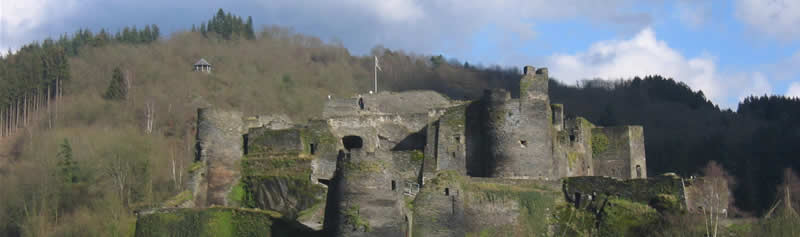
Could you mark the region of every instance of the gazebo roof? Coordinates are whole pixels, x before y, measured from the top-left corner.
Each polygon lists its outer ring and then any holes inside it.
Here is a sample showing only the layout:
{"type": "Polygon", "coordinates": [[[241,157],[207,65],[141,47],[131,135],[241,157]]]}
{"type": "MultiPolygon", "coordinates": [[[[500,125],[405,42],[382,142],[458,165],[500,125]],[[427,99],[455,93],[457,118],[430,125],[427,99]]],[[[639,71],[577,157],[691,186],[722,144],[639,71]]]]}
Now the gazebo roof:
{"type": "Polygon", "coordinates": [[[205,60],[206,59],[201,58],[201,59],[197,61],[194,65],[195,66],[210,66],[212,65],[205,60]]]}

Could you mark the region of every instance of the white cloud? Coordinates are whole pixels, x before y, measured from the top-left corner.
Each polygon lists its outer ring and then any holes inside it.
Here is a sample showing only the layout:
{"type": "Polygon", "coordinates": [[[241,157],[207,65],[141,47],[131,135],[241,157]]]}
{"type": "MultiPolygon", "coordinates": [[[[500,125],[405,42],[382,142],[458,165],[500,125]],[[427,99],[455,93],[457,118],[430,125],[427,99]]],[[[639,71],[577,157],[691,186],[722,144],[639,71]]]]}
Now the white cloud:
{"type": "Polygon", "coordinates": [[[0,48],[3,53],[10,48],[16,48],[23,44],[36,39],[30,33],[40,26],[50,23],[57,22],[58,18],[74,10],[76,4],[75,0],[51,1],[53,0],[13,0],[9,1],[0,1],[0,48]]]}
{"type": "Polygon", "coordinates": [[[673,49],[665,42],[657,39],[653,30],[649,27],[643,29],[631,39],[602,41],[592,44],[586,51],[573,54],[555,54],[550,57],[548,65],[551,65],[551,74],[560,80],[569,83],[583,79],[592,78],[615,79],[658,74],[666,77],[670,77],[685,83],[695,90],[702,90],[707,98],[724,107],[731,104],[730,99],[753,93],[768,93],[772,90],[769,82],[763,74],[757,72],[735,74],[718,72],[715,60],[712,56],[707,55],[691,58],[686,58],[679,52],[673,49]]]}
{"type": "Polygon", "coordinates": [[[794,82],[792,83],[791,83],[787,90],[785,94],[785,96],[800,98],[800,82],[794,82]]]}
{"type": "Polygon", "coordinates": [[[796,27],[800,24],[800,1],[794,0],[773,0],[769,1],[759,0],[737,0],[735,4],[735,15],[741,20],[752,28],[757,32],[766,34],[770,36],[783,40],[791,40],[800,38],[800,28],[796,27]]]}

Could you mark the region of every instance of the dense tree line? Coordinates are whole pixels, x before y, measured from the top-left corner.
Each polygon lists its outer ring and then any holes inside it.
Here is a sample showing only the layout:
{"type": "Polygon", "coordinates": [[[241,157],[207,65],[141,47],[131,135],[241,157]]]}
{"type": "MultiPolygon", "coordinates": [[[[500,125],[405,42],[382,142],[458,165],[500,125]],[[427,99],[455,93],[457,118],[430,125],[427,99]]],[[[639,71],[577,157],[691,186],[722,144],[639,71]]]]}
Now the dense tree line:
{"type": "Polygon", "coordinates": [[[212,33],[227,40],[238,38],[250,39],[251,40],[255,38],[255,32],[252,17],[248,16],[245,22],[241,17],[228,12],[226,13],[223,9],[219,9],[217,13],[209,20],[207,24],[205,22],[201,23],[199,29],[193,24],[191,32],[198,32],[198,31],[207,37],[212,33]]]}
{"type": "Polygon", "coordinates": [[[63,48],[67,52],[69,56],[76,56],[80,48],[85,46],[98,47],[104,46],[113,43],[138,44],[147,44],[157,40],[161,37],[160,28],[154,24],[146,25],[143,29],[139,29],[135,26],[127,26],[115,33],[110,32],[105,29],[100,29],[97,33],[93,33],[90,29],[80,29],[74,33],[73,33],[71,37],[66,34],[60,36],[56,44],[63,48]]]}
{"type": "Polygon", "coordinates": [[[71,76],[69,66],[68,57],[77,56],[80,48],[85,47],[101,47],[112,43],[135,44],[146,44],[157,40],[160,36],[160,30],[156,24],[146,26],[141,31],[134,27],[126,27],[112,35],[103,28],[96,34],[87,29],[80,29],[71,36],[65,35],[60,36],[58,40],[46,39],[40,43],[35,42],[22,46],[17,52],[9,52],[4,56],[0,58],[0,118],[0,136],[4,136],[16,129],[25,125],[31,120],[30,116],[38,111],[49,107],[52,100],[62,95],[64,83],[70,81],[71,76]]]}
{"type": "Polygon", "coordinates": [[[58,42],[48,39],[40,43],[35,43],[23,46],[15,53],[10,53],[0,59],[0,109],[0,135],[4,136],[17,129],[24,126],[31,120],[31,116],[38,111],[48,107],[53,99],[60,95],[63,87],[63,83],[70,80],[70,74],[66,50],[58,42]]]}

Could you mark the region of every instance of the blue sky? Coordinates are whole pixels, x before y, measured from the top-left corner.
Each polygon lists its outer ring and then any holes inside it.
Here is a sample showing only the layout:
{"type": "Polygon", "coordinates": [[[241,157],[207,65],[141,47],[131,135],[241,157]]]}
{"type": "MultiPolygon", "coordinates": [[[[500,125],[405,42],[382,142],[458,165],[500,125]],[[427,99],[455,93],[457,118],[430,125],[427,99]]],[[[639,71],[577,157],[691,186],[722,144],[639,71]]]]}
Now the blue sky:
{"type": "Polygon", "coordinates": [[[162,1],[156,0],[123,1],[111,0],[0,0],[0,47],[13,49],[27,42],[74,31],[80,27],[115,29],[127,25],[158,24],[166,33],[190,28],[192,24],[207,20],[219,7],[243,16],[253,16],[256,25],[279,25],[327,40],[339,40],[355,54],[366,54],[376,45],[422,54],[440,54],[475,64],[513,66],[531,65],[550,68],[551,76],[570,84],[586,78],[619,79],[640,75],[657,74],[672,77],[704,92],[708,98],[722,107],[735,108],[737,102],[747,95],[780,94],[800,97],[800,26],[800,1],[782,0],[735,0],[729,1],[705,0],[600,0],[496,0],[348,0],[330,1],[308,0],[243,0],[239,1],[185,0],[162,1]]]}

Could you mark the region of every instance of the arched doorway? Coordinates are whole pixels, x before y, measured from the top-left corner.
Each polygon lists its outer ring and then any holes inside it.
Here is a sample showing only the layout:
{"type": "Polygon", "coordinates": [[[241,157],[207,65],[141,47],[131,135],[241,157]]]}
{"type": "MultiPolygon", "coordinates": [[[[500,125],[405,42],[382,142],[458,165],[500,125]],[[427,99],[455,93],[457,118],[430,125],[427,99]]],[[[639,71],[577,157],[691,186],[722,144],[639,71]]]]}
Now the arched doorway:
{"type": "Polygon", "coordinates": [[[359,149],[363,147],[363,139],[358,136],[350,135],[342,138],[342,142],[344,146],[348,151],[352,149],[359,149]]]}

